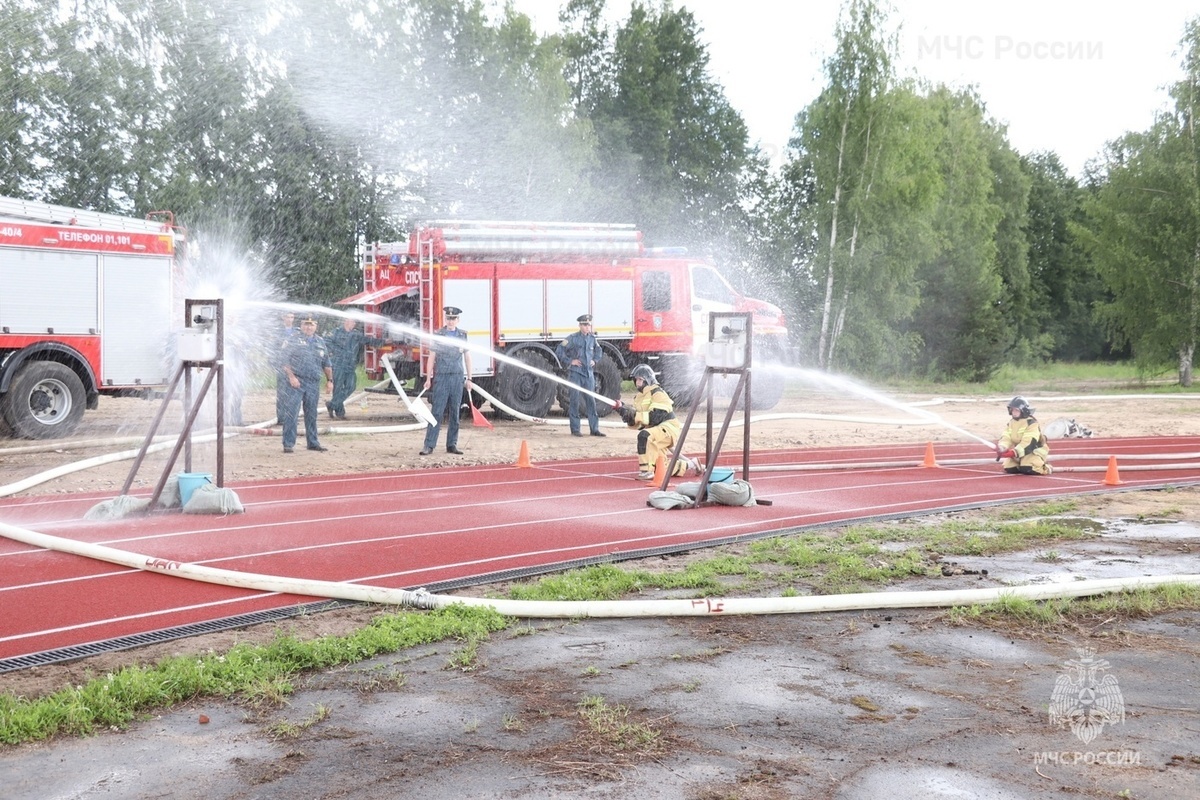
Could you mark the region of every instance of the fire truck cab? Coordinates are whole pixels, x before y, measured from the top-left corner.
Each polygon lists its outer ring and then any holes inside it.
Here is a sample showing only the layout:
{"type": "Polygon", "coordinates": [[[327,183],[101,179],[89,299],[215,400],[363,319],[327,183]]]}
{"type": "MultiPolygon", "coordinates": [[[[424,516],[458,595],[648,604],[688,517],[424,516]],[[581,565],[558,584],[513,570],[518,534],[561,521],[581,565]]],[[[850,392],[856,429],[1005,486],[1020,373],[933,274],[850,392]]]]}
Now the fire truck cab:
{"type": "Polygon", "coordinates": [[[86,408],[96,409],[100,394],[146,394],[167,382],[169,365],[164,353],[170,335],[175,251],[180,235],[168,221],[138,219],[10,198],[0,197],[0,354],[0,415],[15,437],[45,440],[68,435],[76,429],[86,408]]]}
{"type": "MultiPolygon", "coordinates": [[[[650,250],[633,225],[520,222],[434,221],[417,227],[407,242],[370,244],[362,255],[363,291],[338,302],[386,317],[392,324],[367,325],[368,335],[379,337],[402,332],[394,344],[366,350],[366,370],[373,379],[383,375],[382,359],[387,357],[400,380],[421,379],[427,341],[421,338],[442,326],[442,309],[449,304],[463,309],[459,327],[478,348],[472,355],[472,381],[513,410],[539,419],[546,416],[556,400],[565,407],[569,390],[521,366],[559,375],[565,372],[555,353],[556,344],[578,329],[577,316],[589,314],[606,357],[596,365],[597,392],[616,400],[626,373],[639,363],[648,363],[679,405],[688,405],[702,369],[709,314],[714,311],[753,312],[756,361],[779,361],[786,350],[787,331],[779,307],[739,295],[712,265],[674,249],[650,250]],[[505,358],[481,356],[485,350],[505,358]]],[[[782,395],[783,381],[756,372],[752,400],[755,408],[772,408],[782,395]]],[[[607,415],[612,408],[598,404],[598,413],[607,415]]]]}

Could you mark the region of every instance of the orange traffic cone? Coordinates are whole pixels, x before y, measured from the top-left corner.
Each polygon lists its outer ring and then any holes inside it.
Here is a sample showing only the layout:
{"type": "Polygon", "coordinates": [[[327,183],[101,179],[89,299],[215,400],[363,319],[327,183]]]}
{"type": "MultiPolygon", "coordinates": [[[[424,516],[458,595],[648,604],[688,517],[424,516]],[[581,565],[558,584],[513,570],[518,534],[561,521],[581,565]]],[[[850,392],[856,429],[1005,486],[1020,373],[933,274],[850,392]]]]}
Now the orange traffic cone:
{"type": "Polygon", "coordinates": [[[1114,455],[1109,458],[1104,484],[1112,486],[1119,485],[1123,482],[1119,478],[1116,455],[1114,455]]]}
{"type": "Polygon", "coordinates": [[[936,461],[933,443],[929,441],[926,448],[923,464],[923,467],[928,468],[937,468],[938,466],[936,461]]]}
{"type": "Polygon", "coordinates": [[[660,455],[657,460],[655,466],[653,478],[647,482],[647,486],[662,487],[666,475],[666,468],[664,458],[660,455]]]}
{"type": "Polygon", "coordinates": [[[526,440],[522,440],[520,446],[518,459],[515,466],[519,468],[531,468],[531,464],[528,445],[526,440]]]}

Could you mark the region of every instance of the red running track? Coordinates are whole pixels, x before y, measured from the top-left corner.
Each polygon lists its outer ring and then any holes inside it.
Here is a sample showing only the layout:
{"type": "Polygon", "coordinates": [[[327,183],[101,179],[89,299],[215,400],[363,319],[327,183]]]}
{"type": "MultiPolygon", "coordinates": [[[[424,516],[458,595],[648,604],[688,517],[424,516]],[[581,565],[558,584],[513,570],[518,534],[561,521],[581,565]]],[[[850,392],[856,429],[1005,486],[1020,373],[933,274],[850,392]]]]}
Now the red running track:
{"type": "MultiPolygon", "coordinates": [[[[728,542],[801,529],[1056,496],[1200,484],[1200,437],[1056,440],[1052,460],[1056,473],[1043,477],[1005,475],[992,458],[980,458],[980,444],[937,444],[937,469],[925,466],[926,444],[754,452],[750,479],[757,497],[771,504],[739,509],[719,506],[664,512],[645,505],[650,488],[632,478],[630,458],[539,463],[530,468],[483,466],[232,484],[247,512],[229,516],[163,513],[103,522],[83,521],[85,512],[112,494],[33,496],[0,500],[0,522],[52,535],[176,561],[254,573],[435,591],[507,576],[728,542]],[[1105,483],[1110,455],[1117,457],[1120,485],[1105,483]]],[[[313,602],[313,598],[206,584],[32,547],[0,536],[0,667],[27,656],[313,602]]],[[[740,467],[740,454],[720,459],[723,464],[740,467]]]]}

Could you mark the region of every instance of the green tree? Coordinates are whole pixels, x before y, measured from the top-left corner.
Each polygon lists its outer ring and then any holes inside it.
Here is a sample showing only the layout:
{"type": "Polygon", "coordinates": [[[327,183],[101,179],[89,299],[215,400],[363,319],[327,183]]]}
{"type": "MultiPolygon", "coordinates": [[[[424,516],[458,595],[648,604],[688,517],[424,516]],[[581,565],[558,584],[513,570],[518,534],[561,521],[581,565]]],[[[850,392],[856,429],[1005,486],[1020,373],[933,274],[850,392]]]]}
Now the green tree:
{"type": "Polygon", "coordinates": [[[919,335],[904,328],[921,298],[914,270],[936,250],[930,214],[942,191],[937,166],[938,118],[910,86],[896,85],[891,68],[896,37],[886,31],[886,16],[873,2],[850,0],[839,21],[835,53],[826,62],[828,84],[816,100],[798,115],[785,180],[793,184],[783,196],[807,203],[807,214],[796,214],[792,241],[798,244],[811,237],[812,242],[798,248],[813,254],[807,270],[794,275],[806,295],[816,286],[820,295],[816,306],[808,309],[809,347],[818,366],[828,369],[843,366],[860,371],[889,370],[911,362],[922,345],[919,335]]]}
{"type": "Polygon", "coordinates": [[[1021,243],[1008,243],[1014,251],[1006,284],[999,263],[999,237],[1005,216],[1024,218],[1026,185],[1014,158],[997,152],[1000,142],[986,120],[979,99],[969,92],[953,92],[941,86],[927,98],[942,123],[937,151],[942,187],[933,225],[939,244],[935,256],[921,263],[917,274],[922,296],[909,328],[924,342],[914,365],[931,376],[980,381],[986,379],[1002,362],[1016,335],[1012,321],[1029,318],[1029,290],[1021,243]],[[993,165],[999,161],[1005,170],[1004,179],[1019,184],[1007,190],[1011,196],[997,195],[999,179],[993,165]]]}
{"type": "Polygon", "coordinates": [[[816,188],[814,221],[818,230],[817,273],[822,291],[815,359],[821,368],[831,367],[838,339],[844,327],[852,290],[851,271],[856,267],[857,226],[862,220],[860,213],[874,187],[879,161],[876,157],[878,120],[887,109],[883,99],[893,82],[894,35],[885,33],[886,16],[872,0],[848,0],[837,22],[835,53],[824,62],[828,84],[815,102],[797,116],[797,135],[791,143],[804,164],[790,171],[795,175],[811,177],[816,188]]]}
{"type": "Polygon", "coordinates": [[[1045,334],[1052,358],[1063,361],[1092,361],[1108,356],[1107,338],[1094,316],[1094,306],[1105,297],[1104,288],[1077,233],[1084,220],[1085,193],[1076,180],[1068,174],[1058,157],[1050,151],[1021,157],[1022,169],[1030,180],[1029,206],[1026,225],[1032,306],[1038,329],[1045,334]]]}
{"type": "Polygon", "coordinates": [[[1190,387],[1200,314],[1200,137],[1196,129],[1200,100],[1200,19],[1189,21],[1182,43],[1184,79],[1173,86],[1174,113],[1162,113],[1148,131],[1127,134],[1111,144],[1105,154],[1104,181],[1087,207],[1091,218],[1090,241],[1096,265],[1113,298],[1099,307],[1100,318],[1118,346],[1128,342],[1139,364],[1150,369],[1174,356],[1180,384],[1190,387]]]}
{"type": "Polygon", "coordinates": [[[161,103],[154,102],[155,78],[153,40],[147,37],[146,13],[142,5],[114,0],[77,3],[68,16],[41,5],[9,1],[0,6],[0,30],[5,31],[0,50],[0,93],[4,107],[0,112],[0,180],[7,192],[109,212],[138,213],[150,207],[144,193],[162,177],[152,153],[162,146],[160,133],[166,115],[161,103]]]}
{"type": "Polygon", "coordinates": [[[41,192],[42,169],[36,156],[39,145],[49,131],[41,118],[43,83],[47,79],[50,61],[46,48],[46,15],[36,8],[14,2],[2,2],[0,6],[0,30],[4,34],[0,39],[0,195],[34,195],[41,192]]]}
{"type": "Polygon", "coordinates": [[[562,46],[568,59],[572,95],[596,133],[599,165],[591,176],[598,193],[597,204],[609,221],[635,221],[654,242],[684,245],[720,259],[743,250],[748,224],[739,207],[756,154],[749,146],[746,126],[709,72],[709,57],[694,16],[685,9],[675,9],[669,1],[654,5],[633,2],[629,17],[613,34],[611,50],[605,50],[610,37],[598,27],[604,4],[598,0],[570,3],[563,17],[579,27],[565,36],[562,46]]]}

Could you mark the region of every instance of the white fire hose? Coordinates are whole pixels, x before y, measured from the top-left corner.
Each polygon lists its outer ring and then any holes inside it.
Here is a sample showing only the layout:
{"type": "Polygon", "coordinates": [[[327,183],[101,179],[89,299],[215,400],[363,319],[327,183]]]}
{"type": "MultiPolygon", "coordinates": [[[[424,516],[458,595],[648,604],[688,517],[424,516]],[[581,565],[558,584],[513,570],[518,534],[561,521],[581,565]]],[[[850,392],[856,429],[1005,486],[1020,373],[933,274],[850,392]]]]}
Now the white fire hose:
{"type": "Polygon", "coordinates": [[[1035,600],[1071,598],[1173,585],[1200,585],[1200,575],[1149,576],[979,589],[860,593],[794,597],[592,601],[531,601],[447,596],[409,590],[241,572],[174,561],[44,534],[0,522],[0,535],[36,547],[74,554],[136,569],[235,588],[428,609],[442,608],[456,604],[490,609],[507,616],[526,618],[626,618],[782,614],[883,609],[949,607],[992,603],[1008,598],[1035,600]]]}

